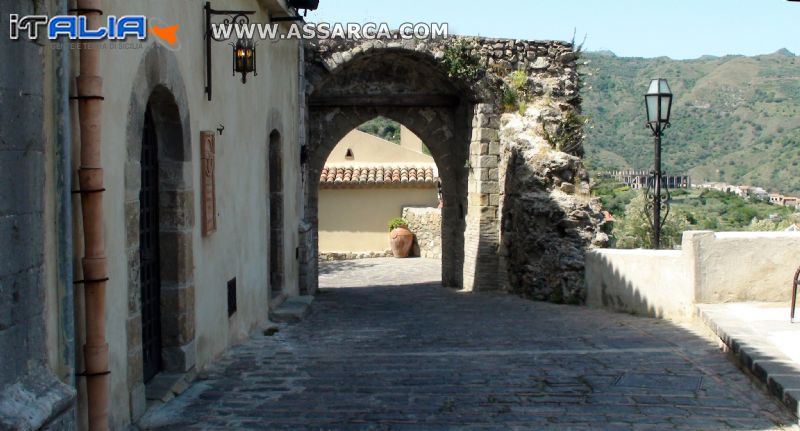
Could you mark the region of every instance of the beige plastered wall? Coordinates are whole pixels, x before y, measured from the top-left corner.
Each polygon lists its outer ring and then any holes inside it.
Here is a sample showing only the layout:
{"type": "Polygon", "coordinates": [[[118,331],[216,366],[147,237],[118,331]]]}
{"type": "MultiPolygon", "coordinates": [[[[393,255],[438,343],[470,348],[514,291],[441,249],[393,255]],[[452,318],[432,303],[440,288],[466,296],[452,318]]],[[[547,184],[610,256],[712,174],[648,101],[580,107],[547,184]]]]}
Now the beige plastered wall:
{"type": "Polygon", "coordinates": [[[788,232],[725,232],[694,231],[684,233],[681,251],[623,250],[604,249],[587,251],[586,258],[587,303],[592,306],[678,320],[686,320],[695,317],[695,304],[756,301],[769,302],[789,301],[791,292],[791,277],[797,267],[800,256],[800,234],[788,232]]]}
{"type": "MultiPolygon", "coordinates": [[[[144,14],[166,25],[179,24],[179,49],[174,52],[187,96],[192,152],[191,180],[194,192],[194,226],[192,248],[194,267],[196,368],[200,369],[267,320],[269,245],[267,147],[269,132],[277,129],[283,138],[284,226],[285,293],[297,296],[298,266],[294,252],[298,244],[298,223],[302,216],[298,135],[299,113],[299,44],[295,41],[263,42],[258,45],[258,77],[249,76],[246,86],[231,73],[231,47],[225,42],[213,42],[213,99],[210,103],[205,95],[204,24],[203,2],[192,0],[149,1],[105,0],[103,4],[105,15],[144,14]],[[224,134],[216,136],[216,157],[217,231],[207,238],[201,237],[200,208],[200,131],[215,129],[224,124],[224,134]],[[238,311],[231,319],[227,314],[226,282],[237,277],[238,311]]],[[[128,312],[125,205],[126,130],[135,75],[147,49],[155,42],[151,38],[139,49],[103,51],[101,57],[104,81],[103,150],[106,191],[104,199],[105,229],[110,281],[107,295],[106,334],[109,345],[110,375],[110,429],[122,429],[131,422],[127,374],[126,319],[128,312]]],[[[214,9],[255,10],[251,22],[268,22],[266,7],[275,8],[278,0],[218,0],[213,2],[214,9]]],[[[79,142],[76,138],[73,165],[77,170],[79,142]]],[[[80,223],[76,222],[75,238],[81,238],[80,223]]],[[[78,352],[83,344],[82,335],[78,334],[78,352]]],[[[85,402],[81,402],[81,415],[85,415],[85,402]]],[[[80,212],[73,214],[78,221],[80,212]]]]}
{"type": "Polygon", "coordinates": [[[380,252],[390,249],[389,245],[387,224],[390,219],[401,216],[403,207],[436,207],[438,203],[437,188],[433,186],[424,188],[368,188],[346,189],[319,189],[319,245],[321,253],[340,252],[380,252]]]}
{"type": "Polygon", "coordinates": [[[433,158],[414,148],[421,148],[421,141],[409,131],[400,134],[406,139],[403,145],[398,145],[358,130],[353,130],[344,137],[332,151],[327,160],[325,165],[332,164],[339,166],[347,164],[354,166],[361,164],[405,164],[434,163],[433,158]],[[346,158],[347,149],[351,149],[354,156],[353,159],[346,158]]]}

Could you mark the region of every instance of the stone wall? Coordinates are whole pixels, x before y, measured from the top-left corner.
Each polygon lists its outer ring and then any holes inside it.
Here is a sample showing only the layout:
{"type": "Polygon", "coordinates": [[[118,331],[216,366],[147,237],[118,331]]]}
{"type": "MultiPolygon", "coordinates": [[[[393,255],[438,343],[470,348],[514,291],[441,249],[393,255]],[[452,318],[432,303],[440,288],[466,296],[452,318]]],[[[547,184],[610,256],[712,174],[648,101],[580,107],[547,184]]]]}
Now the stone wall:
{"type": "Polygon", "coordinates": [[[403,209],[402,217],[408,222],[408,226],[415,236],[414,241],[413,256],[431,259],[441,259],[442,252],[441,235],[441,209],[435,208],[416,208],[411,207],[403,209]]]}
{"type": "MultiPolygon", "coordinates": [[[[58,321],[63,315],[53,298],[58,290],[54,272],[56,253],[68,253],[67,249],[52,250],[55,226],[52,203],[56,196],[45,187],[55,181],[52,164],[55,153],[54,130],[55,119],[51,109],[54,103],[53,94],[46,91],[55,78],[55,67],[52,62],[59,52],[22,37],[18,42],[2,36],[0,40],[0,58],[14,60],[5,62],[0,73],[0,157],[0,430],[39,429],[49,426],[65,429],[75,428],[74,415],[75,388],[59,381],[58,376],[74,372],[70,368],[58,373],[63,366],[60,345],[48,339],[48,329],[55,338],[64,334],[47,325],[54,320],[58,321]]],[[[40,1],[10,0],[3,3],[5,9],[21,15],[58,13],[40,1]]]]}
{"type": "Polygon", "coordinates": [[[318,258],[319,261],[334,261],[355,260],[379,258],[389,257],[393,257],[391,250],[388,249],[382,252],[323,252],[319,253],[318,258]]]}

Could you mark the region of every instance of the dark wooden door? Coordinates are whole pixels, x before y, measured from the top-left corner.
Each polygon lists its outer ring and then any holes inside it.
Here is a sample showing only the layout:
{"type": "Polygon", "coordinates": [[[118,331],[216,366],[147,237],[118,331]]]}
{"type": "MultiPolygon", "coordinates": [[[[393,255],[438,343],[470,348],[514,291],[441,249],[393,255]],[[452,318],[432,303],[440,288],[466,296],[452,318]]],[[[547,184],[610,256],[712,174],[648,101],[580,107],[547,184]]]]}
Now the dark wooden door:
{"type": "Polygon", "coordinates": [[[140,222],[140,260],[142,339],[143,349],[144,382],[150,381],[161,369],[161,363],[160,268],[159,237],[159,199],[158,150],[155,127],[149,107],[146,112],[142,146],[141,163],[140,222]]]}

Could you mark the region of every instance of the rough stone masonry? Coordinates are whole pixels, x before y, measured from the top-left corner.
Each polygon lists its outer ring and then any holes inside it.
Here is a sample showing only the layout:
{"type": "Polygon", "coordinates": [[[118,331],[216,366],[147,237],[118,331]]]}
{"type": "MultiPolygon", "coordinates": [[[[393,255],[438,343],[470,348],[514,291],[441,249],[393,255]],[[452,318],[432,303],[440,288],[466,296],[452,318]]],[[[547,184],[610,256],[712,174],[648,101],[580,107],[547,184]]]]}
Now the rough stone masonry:
{"type": "MultiPolygon", "coordinates": [[[[604,244],[608,240],[601,230],[602,218],[597,203],[590,198],[588,174],[581,160],[584,118],[580,114],[580,81],[577,70],[579,55],[569,43],[550,41],[529,41],[465,37],[429,40],[323,41],[307,46],[305,58],[309,125],[307,184],[315,184],[324,160],[341,136],[378,114],[399,121],[419,136],[429,147],[440,171],[444,204],[442,211],[442,272],[444,285],[473,290],[503,289],[536,299],[579,304],[586,299],[583,278],[585,249],[604,244]]],[[[316,191],[308,188],[306,213],[311,224],[317,226],[316,191]]],[[[307,272],[316,274],[316,268],[305,268],[307,272]]]]}

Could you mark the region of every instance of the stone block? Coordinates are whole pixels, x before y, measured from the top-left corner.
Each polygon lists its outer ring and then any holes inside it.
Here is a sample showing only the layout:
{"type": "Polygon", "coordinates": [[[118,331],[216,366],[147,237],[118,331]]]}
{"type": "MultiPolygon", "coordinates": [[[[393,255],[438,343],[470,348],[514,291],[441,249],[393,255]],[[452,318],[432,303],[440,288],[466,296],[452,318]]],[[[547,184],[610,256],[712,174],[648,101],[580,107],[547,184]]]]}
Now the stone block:
{"type": "Polygon", "coordinates": [[[195,331],[194,323],[195,317],[194,311],[195,297],[195,292],[194,285],[190,285],[174,286],[162,286],[161,297],[162,323],[162,331],[163,343],[166,345],[182,345],[189,342],[194,339],[195,331]]]}
{"type": "Polygon", "coordinates": [[[475,206],[485,206],[489,205],[490,198],[489,194],[473,192],[469,194],[468,199],[470,207],[475,206]]]}
{"type": "Polygon", "coordinates": [[[126,322],[127,340],[127,346],[129,351],[141,348],[142,344],[142,323],[140,313],[128,318],[126,322]]]}
{"type": "Polygon", "coordinates": [[[131,248],[126,251],[128,264],[128,282],[127,286],[128,300],[128,311],[129,315],[134,315],[139,313],[141,308],[141,296],[140,261],[140,254],[138,248],[131,248]]]}
{"type": "Polygon", "coordinates": [[[165,371],[169,372],[182,373],[190,371],[196,364],[196,344],[193,339],[191,342],[181,346],[166,346],[162,348],[162,359],[165,371]]]}
{"type": "Polygon", "coordinates": [[[493,141],[499,140],[499,134],[497,129],[491,128],[477,128],[473,130],[472,137],[472,141],[478,141],[487,143],[493,141]]]}
{"type": "Polygon", "coordinates": [[[486,156],[481,156],[477,158],[477,163],[472,167],[485,168],[497,168],[499,164],[498,156],[494,155],[484,155],[486,156]]]}
{"type": "Polygon", "coordinates": [[[174,229],[191,228],[194,224],[195,219],[194,206],[194,192],[191,190],[174,190],[170,191],[162,191],[159,195],[159,219],[161,226],[174,229]]]}
{"type": "Polygon", "coordinates": [[[44,194],[40,190],[44,184],[43,168],[44,164],[44,154],[40,152],[14,151],[0,152],[0,214],[28,214],[42,211],[44,194]]]}
{"type": "Polygon", "coordinates": [[[498,182],[494,181],[480,181],[477,185],[477,192],[479,193],[498,194],[500,191],[500,187],[498,182]]]}
{"type": "Polygon", "coordinates": [[[132,247],[138,249],[140,237],[140,203],[138,199],[134,201],[127,201],[125,204],[125,217],[126,239],[126,243],[128,247],[132,247]]]}
{"type": "Polygon", "coordinates": [[[138,348],[129,350],[127,354],[127,382],[129,388],[133,388],[138,384],[142,384],[143,380],[143,352],[142,352],[141,343],[138,348]]]}
{"type": "Polygon", "coordinates": [[[21,272],[33,267],[37,267],[43,264],[44,255],[43,250],[44,238],[43,213],[38,212],[20,215],[10,215],[0,218],[0,258],[0,280],[6,275],[21,272]]]}
{"type": "Polygon", "coordinates": [[[192,182],[192,165],[190,162],[170,160],[162,160],[159,160],[159,176],[160,186],[165,190],[184,190],[189,189],[192,182]]]}
{"type": "Polygon", "coordinates": [[[129,391],[129,406],[131,414],[131,420],[135,422],[143,416],[147,409],[146,389],[143,383],[138,383],[133,389],[129,391]]]}
{"type": "Polygon", "coordinates": [[[167,282],[173,282],[179,284],[189,281],[193,278],[194,265],[193,258],[193,239],[191,231],[186,230],[184,231],[162,231],[160,234],[161,258],[161,280],[167,282]]]}
{"type": "Polygon", "coordinates": [[[126,202],[137,202],[137,214],[138,212],[138,208],[139,194],[141,190],[141,165],[137,158],[137,161],[132,160],[128,160],[125,165],[124,171],[125,177],[125,198],[126,202]]]}

